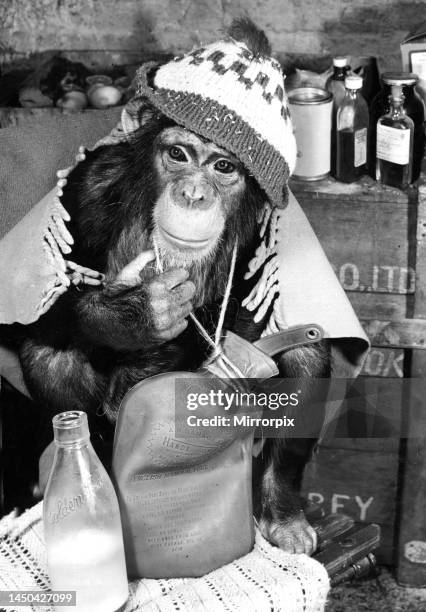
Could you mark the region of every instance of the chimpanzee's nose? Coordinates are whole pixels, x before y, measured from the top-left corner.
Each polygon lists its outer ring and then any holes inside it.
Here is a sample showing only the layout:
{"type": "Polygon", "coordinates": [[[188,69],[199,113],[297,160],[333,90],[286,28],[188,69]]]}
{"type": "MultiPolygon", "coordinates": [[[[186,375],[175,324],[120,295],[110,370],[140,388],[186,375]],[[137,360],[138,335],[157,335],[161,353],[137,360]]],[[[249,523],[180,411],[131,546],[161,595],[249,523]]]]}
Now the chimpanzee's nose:
{"type": "Polygon", "coordinates": [[[216,203],[216,196],[214,188],[205,178],[198,175],[195,175],[190,177],[186,176],[176,182],[172,188],[172,196],[175,204],[187,208],[197,210],[207,210],[216,203]]]}
{"type": "Polygon", "coordinates": [[[199,187],[201,186],[195,185],[185,185],[182,191],[182,196],[190,206],[196,205],[202,203],[205,199],[205,195],[204,190],[199,187]]]}

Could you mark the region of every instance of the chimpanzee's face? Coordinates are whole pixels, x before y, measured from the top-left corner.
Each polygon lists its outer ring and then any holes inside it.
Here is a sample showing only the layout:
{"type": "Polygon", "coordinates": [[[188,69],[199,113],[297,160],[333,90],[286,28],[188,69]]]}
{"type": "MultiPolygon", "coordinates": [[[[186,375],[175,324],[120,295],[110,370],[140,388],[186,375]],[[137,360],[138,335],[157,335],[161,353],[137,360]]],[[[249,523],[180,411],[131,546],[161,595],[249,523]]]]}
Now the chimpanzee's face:
{"type": "Polygon", "coordinates": [[[176,264],[186,265],[214,254],[229,215],[235,211],[239,204],[245,188],[245,174],[241,163],[229,152],[181,127],[176,126],[164,129],[157,137],[154,146],[154,166],[158,177],[159,195],[153,211],[154,227],[154,238],[162,252],[170,256],[176,264]]]}

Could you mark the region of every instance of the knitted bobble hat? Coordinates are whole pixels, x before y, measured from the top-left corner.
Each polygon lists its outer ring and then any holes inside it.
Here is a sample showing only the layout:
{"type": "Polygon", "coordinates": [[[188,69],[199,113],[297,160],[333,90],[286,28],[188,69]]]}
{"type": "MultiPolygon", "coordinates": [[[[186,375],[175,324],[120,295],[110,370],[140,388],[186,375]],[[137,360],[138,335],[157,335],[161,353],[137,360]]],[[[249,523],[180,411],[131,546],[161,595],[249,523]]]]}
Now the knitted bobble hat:
{"type": "Polygon", "coordinates": [[[136,99],[125,109],[122,119],[122,127],[126,134],[140,127],[141,115],[136,112],[138,106],[143,107],[143,100],[148,99],[152,105],[177,123],[233,153],[256,179],[265,192],[273,206],[284,208],[287,200],[287,180],[294,169],[296,158],[296,146],[284,86],[284,79],[280,64],[270,56],[271,50],[266,36],[248,18],[233,22],[226,38],[192,51],[160,66],[152,63],[145,64],[138,70],[135,81],[136,99]]]}

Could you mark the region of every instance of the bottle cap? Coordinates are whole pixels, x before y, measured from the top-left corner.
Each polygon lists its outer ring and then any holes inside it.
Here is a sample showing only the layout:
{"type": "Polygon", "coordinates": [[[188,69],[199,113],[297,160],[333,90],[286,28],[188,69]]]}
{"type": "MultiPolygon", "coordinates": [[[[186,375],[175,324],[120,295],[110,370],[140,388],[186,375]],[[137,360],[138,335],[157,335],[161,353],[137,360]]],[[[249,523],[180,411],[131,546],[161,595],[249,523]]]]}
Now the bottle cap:
{"type": "Polygon", "coordinates": [[[288,96],[289,102],[293,105],[307,105],[311,104],[315,105],[320,103],[329,102],[332,98],[332,94],[325,90],[319,88],[309,87],[302,87],[289,91],[288,96]]]}
{"type": "Polygon", "coordinates": [[[402,90],[402,86],[403,85],[400,84],[396,85],[392,85],[391,88],[391,94],[390,98],[394,100],[398,100],[399,101],[404,100],[404,96],[402,90]]]}
{"type": "Polygon", "coordinates": [[[350,75],[345,78],[345,86],[347,89],[351,89],[353,90],[362,88],[363,82],[362,77],[355,75],[350,75]]]}
{"type": "Polygon", "coordinates": [[[382,76],[382,80],[384,84],[391,85],[407,85],[409,86],[418,84],[419,79],[418,75],[413,73],[403,72],[385,72],[382,76]]]}
{"type": "Polygon", "coordinates": [[[333,58],[333,66],[342,68],[348,65],[348,58],[345,56],[338,56],[333,58]]]}
{"type": "Polygon", "coordinates": [[[54,435],[55,444],[59,446],[64,446],[75,443],[89,441],[90,435],[88,425],[87,414],[84,412],[75,410],[60,413],[54,416],[52,420],[54,435]]]}

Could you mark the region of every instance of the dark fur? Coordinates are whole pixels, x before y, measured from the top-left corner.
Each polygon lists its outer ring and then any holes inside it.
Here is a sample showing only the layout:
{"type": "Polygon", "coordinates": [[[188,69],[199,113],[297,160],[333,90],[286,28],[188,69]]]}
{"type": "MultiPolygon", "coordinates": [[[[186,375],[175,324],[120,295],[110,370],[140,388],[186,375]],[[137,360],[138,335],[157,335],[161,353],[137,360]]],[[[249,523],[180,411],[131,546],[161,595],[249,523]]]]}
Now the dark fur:
{"type": "MultiPolygon", "coordinates": [[[[204,343],[191,326],[178,338],[159,347],[151,336],[152,322],[143,283],[135,287],[121,286],[111,282],[119,271],[147,247],[147,241],[152,228],[152,211],[158,196],[152,156],[154,138],[173,123],[164,117],[154,117],[127,142],[111,146],[105,146],[87,155],[86,161],[79,164],[69,177],[62,201],[71,215],[70,230],[74,236],[73,261],[106,273],[107,282],[103,290],[89,289],[83,292],[72,291],[61,298],[41,320],[27,329],[31,335],[22,343],[21,354],[27,384],[33,396],[53,408],[84,407],[115,416],[124,393],[139,380],[161,372],[179,369],[197,369],[206,355],[204,343]],[[140,349],[134,333],[144,333],[144,349],[140,349]],[[67,391],[56,383],[59,377],[66,382],[67,391]]],[[[237,297],[234,302],[241,302],[241,282],[249,253],[253,253],[259,210],[265,199],[255,181],[247,176],[247,188],[235,212],[230,215],[215,259],[197,273],[206,280],[203,305],[196,314],[209,331],[214,330],[219,308],[215,300],[224,292],[234,240],[237,235],[241,246],[237,270],[237,297]]],[[[155,274],[151,266],[145,276],[155,274]]]]}
{"type": "MultiPolygon", "coordinates": [[[[112,282],[118,272],[146,248],[152,228],[152,212],[159,195],[159,181],[153,166],[153,143],[158,134],[174,123],[153,110],[147,123],[127,142],[98,148],[72,171],[61,200],[71,216],[70,230],[75,240],[72,257],[75,262],[106,274],[106,285],[101,289],[70,290],[36,323],[25,328],[20,353],[26,383],[33,397],[53,412],[69,409],[89,410],[99,415],[106,413],[111,420],[115,420],[121,399],[130,387],[144,378],[163,372],[179,370],[197,370],[209,351],[191,322],[183,333],[173,340],[159,344],[152,335],[152,314],[148,306],[145,281],[154,275],[154,268],[148,266],[140,284],[130,287],[112,282]]],[[[258,339],[266,320],[255,325],[249,312],[239,306],[257,279],[243,280],[248,261],[257,246],[257,217],[266,197],[253,178],[247,175],[245,191],[238,205],[227,215],[225,229],[215,259],[196,272],[206,280],[196,315],[210,333],[215,331],[219,310],[218,296],[223,294],[235,237],[239,239],[239,251],[232,295],[227,314],[226,326],[251,341],[258,339]]],[[[268,476],[257,490],[262,492],[260,503],[263,516],[267,519],[279,520],[300,510],[300,503],[292,497],[284,478],[292,442],[285,449],[281,440],[267,442],[263,455],[261,473],[267,468],[268,476]]],[[[327,346],[317,345],[289,352],[279,360],[282,376],[305,379],[328,375],[329,359],[327,346]]],[[[255,54],[270,54],[269,44],[264,34],[243,20],[231,27],[230,36],[246,42],[255,54]]]]}
{"type": "MultiPolygon", "coordinates": [[[[147,234],[152,230],[151,214],[158,196],[151,152],[154,139],[160,131],[172,123],[167,119],[155,117],[128,142],[112,146],[105,146],[87,155],[86,161],[79,164],[69,177],[62,201],[71,214],[71,230],[75,239],[73,257],[76,262],[104,272],[108,279],[104,289],[70,290],[37,323],[25,328],[26,337],[22,343],[20,352],[26,382],[33,397],[54,412],[67,409],[91,410],[98,414],[105,413],[114,420],[121,400],[129,388],[144,378],[163,372],[177,370],[196,370],[207,356],[207,348],[192,324],[177,338],[158,346],[150,336],[151,319],[143,283],[135,287],[113,285],[110,280],[145,247],[147,234]],[[145,330],[146,343],[144,349],[135,349],[132,343],[135,327],[145,330]]],[[[195,314],[212,334],[218,318],[219,306],[214,297],[223,294],[232,247],[237,234],[241,244],[232,297],[226,320],[227,326],[251,341],[258,339],[265,322],[254,325],[251,314],[239,305],[257,278],[248,283],[242,279],[248,260],[257,245],[257,215],[265,197],[255,182],[247,177],[247,187],[238,208],[238,213],[230,216],[216,259],[203,271],[207,287],[204,304],[195,314]]],[[[264,517],[281,517],[300,509],[299,503],[291,494],[283,476],[288,469],[289,449],[285,450],[282,441],[268,441],[264,450],[262,467],[272,466],[273,481],[264,479],[261,507],[264,517]]],[[[319,346],[294,350],[280,357],[280,368],[283,375],[295,378],[326,375],[328,354],[319,346]]]]}
{"type": "MultiPolygon", "coordinates": [[[[297,426],[310,438],[266,439],[261,455],[253,461],[253,486],[255,514],[269,521],[287,522],[290,516],[294,516],[300,511],[302,504],[297,492],[301,486],[304,467],[314,448],[321,430],[324,417],[324,407],[320,408],[316,401],[314,414],[309,408],[309,403],[315,394],[315,379],[330,378],[331,372],[330,347],[325,340],[314,345],[293,349],[281,355],[278,361],[281,376],[297,380],[295,387],[302,390],[303,403],[297,407],[297,426]]],[[[287,411],[288,418],[296,415],[287,411]]]]}

